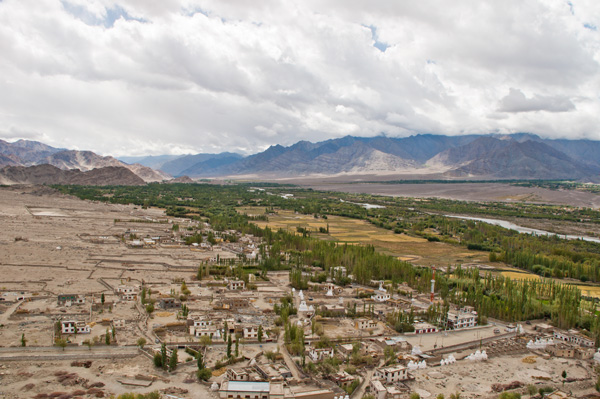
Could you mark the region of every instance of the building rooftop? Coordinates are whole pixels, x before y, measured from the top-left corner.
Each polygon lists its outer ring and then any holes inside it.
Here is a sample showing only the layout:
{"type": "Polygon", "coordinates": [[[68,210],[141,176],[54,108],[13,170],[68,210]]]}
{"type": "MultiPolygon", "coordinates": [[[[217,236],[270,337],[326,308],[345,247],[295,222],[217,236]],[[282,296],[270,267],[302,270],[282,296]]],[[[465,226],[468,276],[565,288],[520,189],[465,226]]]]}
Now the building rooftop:
{"type": "Polygon", "coordinates": [[[418,323],[414,323],[414,325],[413,325],[415,329],[430,328],[435,328],[437,327],[429,323],[425,322],[416,322],[418,323]]]}
{"type": "Polygon", "coordinates": [[[392,366],[382,367],[378,370],[390,372],[399,371],[406,369],[406,367],[402,365],[394,365],[392,366]]]}
{"type": "Polygon", "coordinates": [[[258,392],[269,392],[270,388],[270,382],[262,382],[240,381],[228,381],[224,388],[221,389],[231,391],[258,392]]]}
{"type": "Polygon", "coordinates": [[[375,391],[379,392],[383,391],[387,391],[381,382],[382,381],[376,380],[371,380],[371,383],[375,391]]]}

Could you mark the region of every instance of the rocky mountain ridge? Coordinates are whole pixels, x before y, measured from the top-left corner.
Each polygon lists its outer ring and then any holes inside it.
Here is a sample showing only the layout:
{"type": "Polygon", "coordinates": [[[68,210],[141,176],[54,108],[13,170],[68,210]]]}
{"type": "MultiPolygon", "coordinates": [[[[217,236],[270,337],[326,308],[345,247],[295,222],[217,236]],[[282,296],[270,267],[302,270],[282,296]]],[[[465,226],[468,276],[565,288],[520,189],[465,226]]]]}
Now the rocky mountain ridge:
{"type": "Polygon", "coordinates": [[[85,151],[69,150],[56,148],[34,141],[21,140],[11,143],[0,140],[0,166],[22,166],[51,165],[65,171],[77,169],[84,172],[91,171],[98,168],[115,167],[122,168],[126,168],[146,182],[157,182],[170,179],[171,176],[161,171],[157,170],[138,164],[127,164],[109,156],[105,157],[90,151],[85,151]]]}
{"type": "Polygon", "coordinates": [[[110,166],[84,171],[77,169],[69,169],[65,170],[49,164],[27,166],[6,166],[0,169],[0,184],[4,185],[25,184],[45,184],[43,185],[56,184],[89,185],[144,185],[146,182],[127,168],[118,166],[110,166]]]}

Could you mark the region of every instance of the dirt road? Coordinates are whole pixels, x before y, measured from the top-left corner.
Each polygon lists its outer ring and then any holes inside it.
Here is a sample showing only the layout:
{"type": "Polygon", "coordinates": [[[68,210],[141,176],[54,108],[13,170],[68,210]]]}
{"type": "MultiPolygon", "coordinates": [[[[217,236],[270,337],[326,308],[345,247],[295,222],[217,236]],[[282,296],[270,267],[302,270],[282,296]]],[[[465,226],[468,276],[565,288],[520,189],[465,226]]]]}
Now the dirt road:
{"type": "Polygon", "coordinates": [[[286,365],[292,374],[295,379],[300,380],[303,378],[303,375],[298,368],[298,367],[291,357],[285,345],[284,340],[284,333],[282,332],[279,337],[277,342],[286,365]]]}
{"type": "Polygon", "coordinates": [[[4,324],[8,322],[9,317],[14,313],[23,302],[24,301],[17,301],[14,305],[10,306],[3,314],[0,314],[0,324],[4,324]]]}

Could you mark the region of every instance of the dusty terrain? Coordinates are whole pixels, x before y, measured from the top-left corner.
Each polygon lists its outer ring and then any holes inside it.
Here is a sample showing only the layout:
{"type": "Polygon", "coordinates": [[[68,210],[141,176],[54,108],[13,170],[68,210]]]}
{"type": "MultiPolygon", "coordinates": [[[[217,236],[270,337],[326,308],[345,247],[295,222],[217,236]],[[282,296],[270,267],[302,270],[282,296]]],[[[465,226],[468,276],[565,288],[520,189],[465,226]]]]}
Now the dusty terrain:
{"type": "Polygon", "coordinates": [[[195,393],[185,396],[196,398],[206,397],[207,390],[196,381],[191,385],[182,383],[195,369],[195,365],[184,366],[174,375],[155,369],[149,359],[139,354],[134,346],[138,338],[145,337],[149,343],[153,343],[152,325],[161,322],[160,318],[146,320],[135,302],[120,301],[111,289],[124,282],[135,284],[144,280],[149,283],[166,284],[164,288],[169,291],[171,281],[178,278],[191,279],[200,260],[214,254],[191,251],[187,248],[130,249],[113,237],[130,228],[142,235],[166,229],[164,225],[153,223],[123,224],[114,220],[164,218],[163,210],[87,202],[59,195],[47,188],[31,187],[5,187],[0,190],[0,267],[0,342],[0,355],[12,361],[0,361],[0,397],[15,398],[32,397],[39,393],[68,392],[84,389],[81,382],[66,386],[60,383],[54,373],[61,371],[77,374],[91,383],[102,381],[104,393],[146,392],[178,385],[195,393]],[[39,347],[52,345],[54,324],[60,318],[86,321],[92,326],[90,334],[78,334],[68,338],[72,345],[80,345],[86,340],[102,342],[108,326],[118,323],[115,339],[118,346],[95,346],[90,350],[83,346],[66,348],[63,352],[84,360],[101,350],[100,359],[94,359],[92,368],[71,367],[71,357],[64,360],[14,361],[17,357],[46,356],[39,347]],[[121,384],[117,381],[137,374],[153,374],[172,382],[156,381],[149,388],[121,384]],[[57,295],[63,293],[82,294],[86,300],[85,304],[66,307],[57,305],[57,295]],[[101,294],[105,294],[106,306],[91,310],[91,303],[99,304],[101,294]],[[20,348],[22,336],[26,339],[27,348],[20,348]]]}
{"type": "Polygon", "coordinates": [[[600,208],[600,195],[591,193],[571,190],[552,190],[536,187],[520,187],[502,183],[458,183],[446,184],[438,183],[416,184],[395,184],[367,183],[363,181],[379,181],[384,180],[381,176],[361,176],[357,178],[349,176],[345,178],[304,179],[306,178],[278,180],[279,183],[290,183],[319,190],[323,190],[391,196],[406,197],[440,198],[469,201],[521,201],[533,203],[560,204],[594,208],[600,208]]]}
{"type": "Polygon", "coordinates": [[[219,397],[209,391],[209,387],[199,383],[194,375],[196,368],[193,362],[187,365],[181,365],[176,373],[171,374],[154,368],[150,360],[143,356],[139,355],[128,359],[93,359],[90,368],[71,366],[71,361],[60,360],[48,361],[8,361],[0,363],[0,398],[12,399],[31,398],[40,393],[64,392],[62,393],[87,392],[93,388],[94,383],[100,383],[96,389],[103,391],[105,395],[129,392],[143,393],[173,388],[188,390],[188,392],[179,396],[192,399],[213,398],[219,397]],[[137,386],[125,384],[118,381],[131,381],[135,375],[153,376],[159,378],[148,386],[137,386]],[[77,375],[62,381],[60,376],[64,373],[77,375]]]}
{"type": "Polygon", "coordinates": [[[501,356],[500,357],[481,362],[465,360],[446,366],[414,371],[415,380],[409,384],[411,388],[420,393],[422,398],[434,398],[440,393],[444,393],[447,398],[452,393],[460,392],[462,397],[473,398],[494,398],[500,395],[491,391],[492,384],[508,384],[514,381],[518,381],[526,385],[533,385],[537,388],[548,386],[556,387],[566,391],[578,392],[576,394],[593,393],[592,385],[589,381],[593,378],[593,371],[586,363],[579,360],[554,358],[546,359],[534,355],[535,363],[526,363],[522,360],[532,355],[528,354],[501,356]],[[564,369],[568,377],[588,380],[562,384],[561,374],[564,369]]]}

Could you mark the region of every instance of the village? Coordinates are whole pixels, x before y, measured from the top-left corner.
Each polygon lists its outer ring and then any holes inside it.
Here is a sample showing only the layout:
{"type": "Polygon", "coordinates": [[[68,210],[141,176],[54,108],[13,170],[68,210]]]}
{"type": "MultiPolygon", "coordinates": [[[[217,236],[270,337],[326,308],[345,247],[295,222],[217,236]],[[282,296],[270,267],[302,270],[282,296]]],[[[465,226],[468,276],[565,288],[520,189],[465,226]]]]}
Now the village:
{"type": "Polygon", "coordinates": [[[594,369],[600,360],[594,341],[575,330],[564,331],[553,327],[545,320],[509,323],[481,318],[472,307],[444,305],[436,293],[435,276],[429,292],[418,292],[405,284],[373,279],[368,285],[357,285],[344,266],[333,266],[327,274],[320,266],[304,265],[301,274],[292,278],[289,270],[264,271],[257,266],[269,248],[261,238],[233,230],[218,231],[205,221],[166,216],[164,210],[81,201],[38,188],[13,188],[0,190],[2,229],[0,259],[0,398],[101,397],[128,392],[161,392],[179,398],[318,399],[370,398],[385,399],[450,396],[494,399],[504,391],[555,398],[578,397],[594,394],[594,369]],[[438,323],[429,322],[432,311],[440,315],[438,323]]]}

